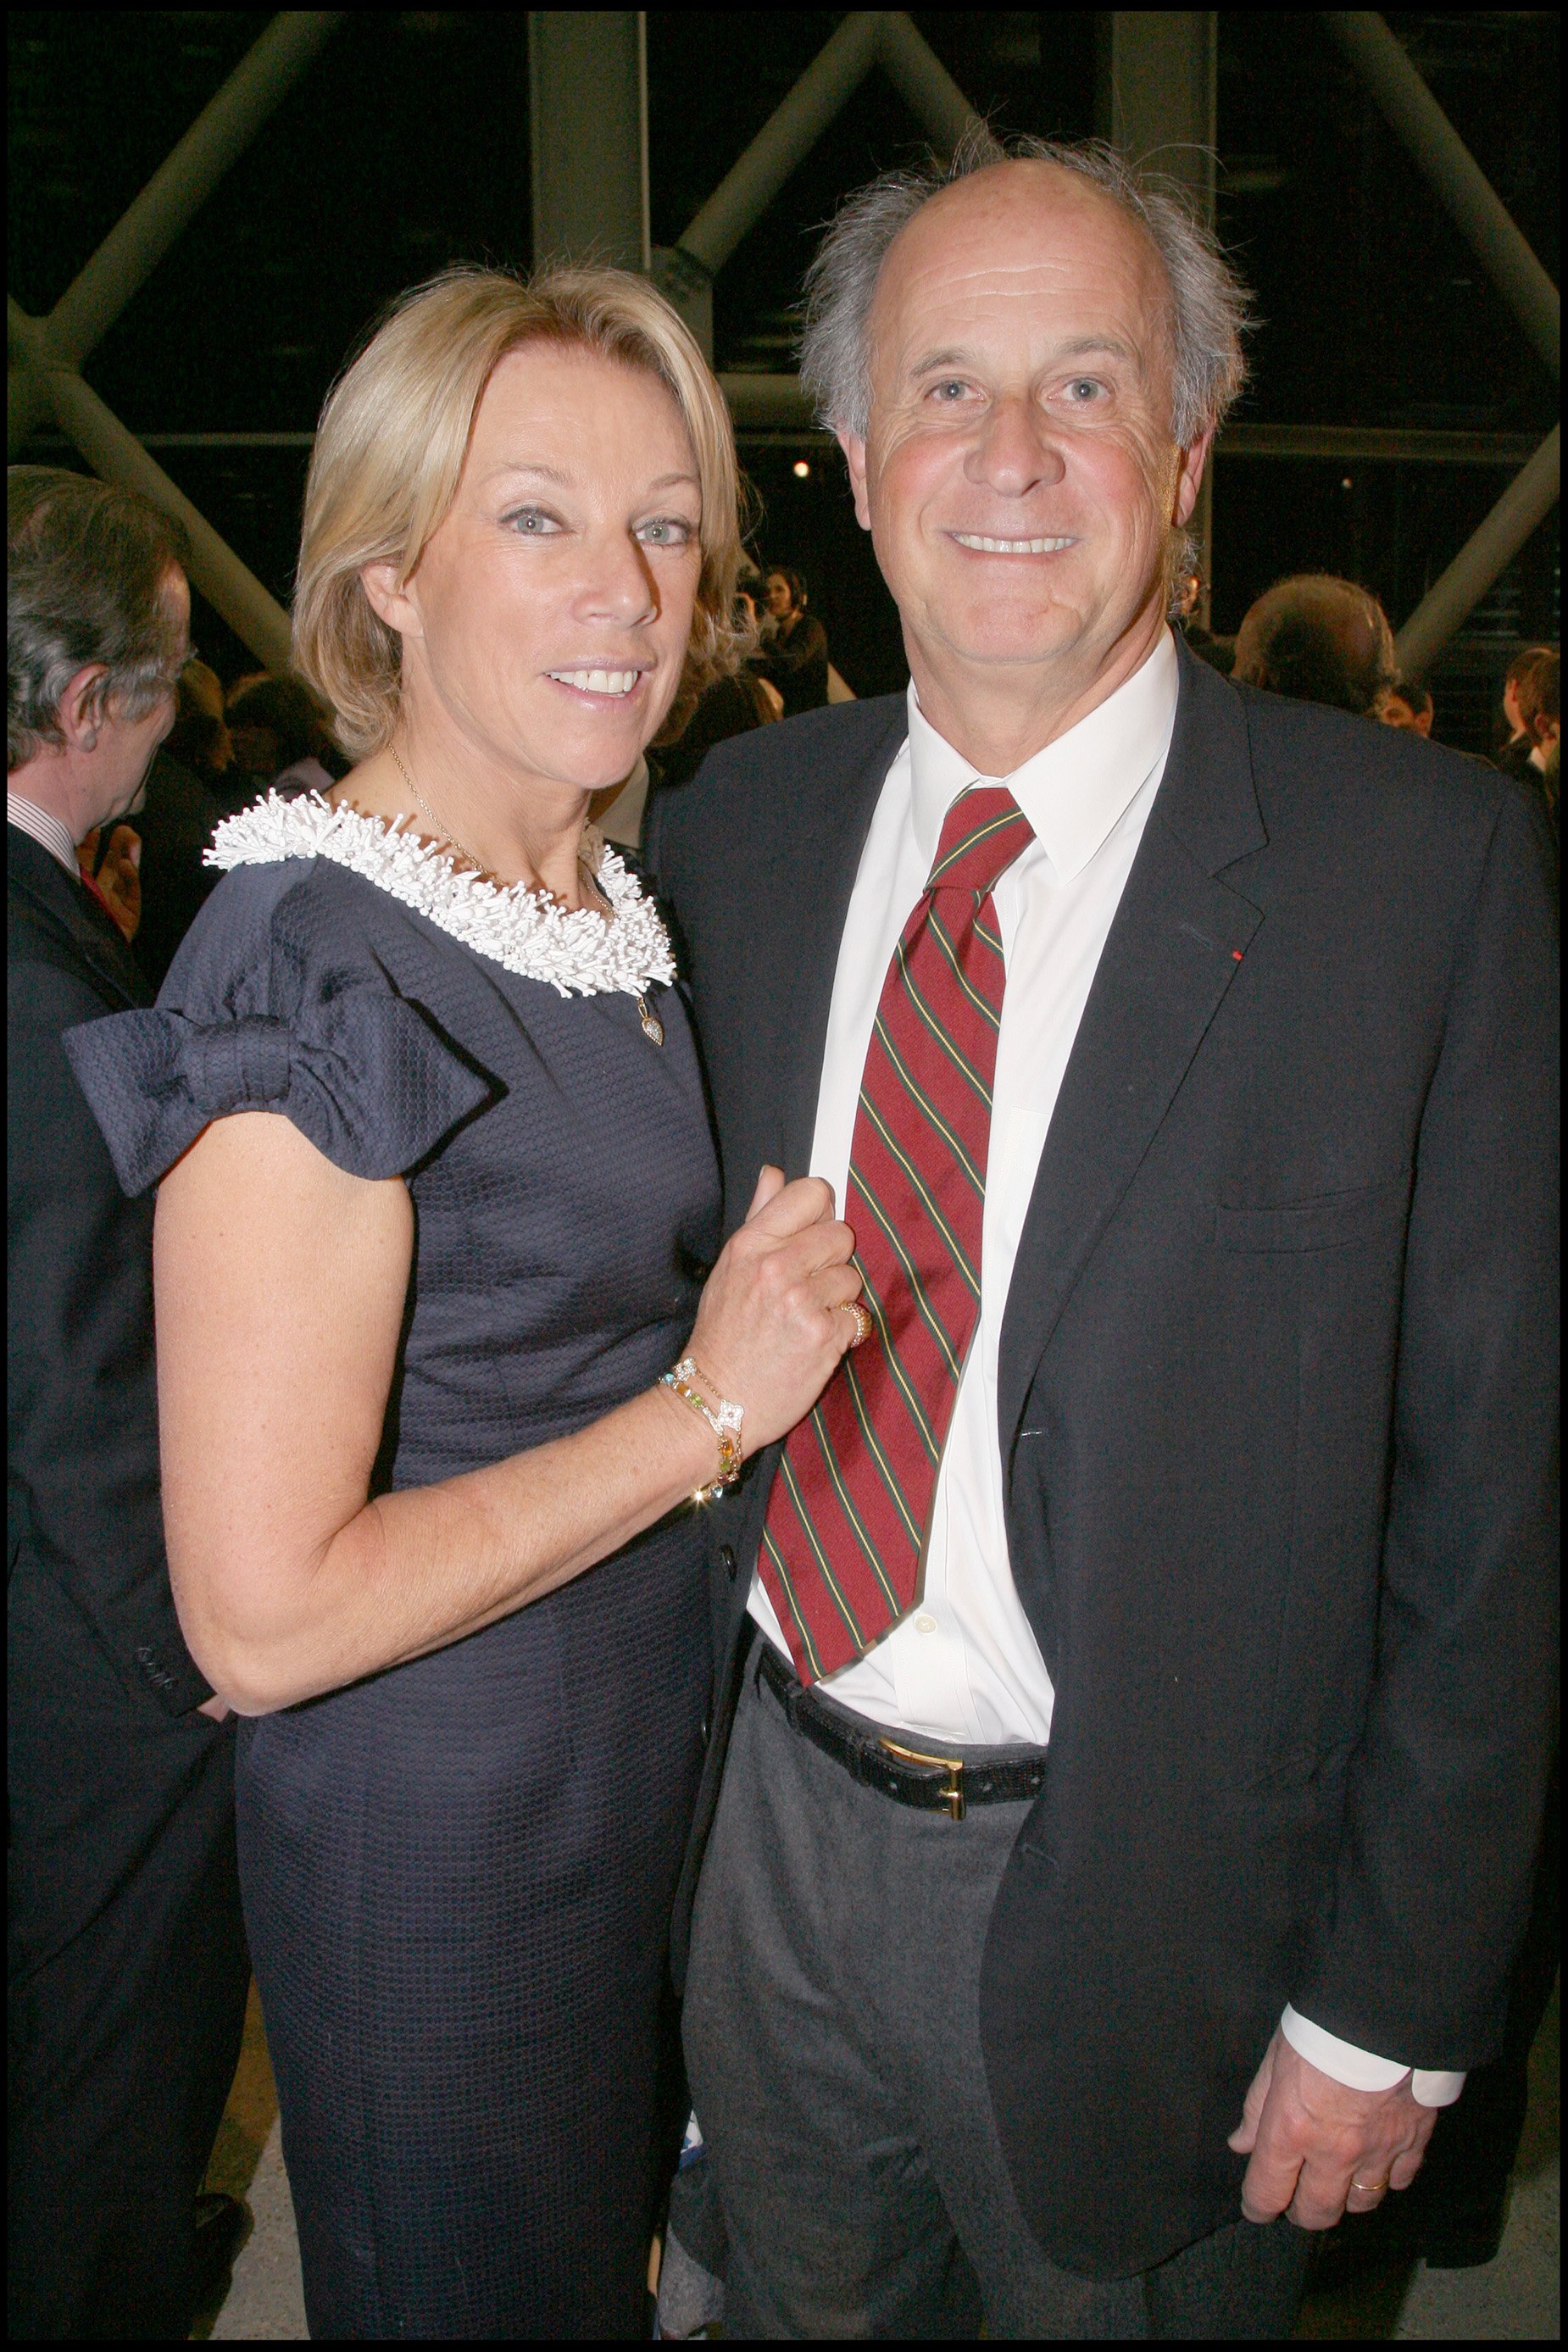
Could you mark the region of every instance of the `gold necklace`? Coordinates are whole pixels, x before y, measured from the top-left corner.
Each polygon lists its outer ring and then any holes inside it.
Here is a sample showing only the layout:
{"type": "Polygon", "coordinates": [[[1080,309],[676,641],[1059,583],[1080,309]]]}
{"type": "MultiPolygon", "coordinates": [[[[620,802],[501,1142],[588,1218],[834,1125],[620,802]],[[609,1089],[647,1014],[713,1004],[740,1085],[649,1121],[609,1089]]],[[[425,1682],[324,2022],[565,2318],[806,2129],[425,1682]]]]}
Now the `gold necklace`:
{"type": "MultiPolygon", "coordinates": [[[[395,744],[386,746],[417,805],[439,833],[477,870],[495,884],[499,878],[445,825],[422,795],[395,744]]],[[[640,1024],[645,1034],[657,1046],[664,1044],[665,1027],[648,1003],[645,992],[637,995],[640,1024]]],[[[580,851],[578,862],[595,892],[607,909],[606,919],[614,919],[614,910],[605,900],[595,877],[580,851]]]]}
{"type": "Polygon", "coordinates": [[[430,807],[420,793],[408,769],[393,743],[387,747],[408,789],[421,810],[435,826],[440,836],[448,841],[470,865],[492,880],[496,878],[483,862],[463,845],[430,807]]]}

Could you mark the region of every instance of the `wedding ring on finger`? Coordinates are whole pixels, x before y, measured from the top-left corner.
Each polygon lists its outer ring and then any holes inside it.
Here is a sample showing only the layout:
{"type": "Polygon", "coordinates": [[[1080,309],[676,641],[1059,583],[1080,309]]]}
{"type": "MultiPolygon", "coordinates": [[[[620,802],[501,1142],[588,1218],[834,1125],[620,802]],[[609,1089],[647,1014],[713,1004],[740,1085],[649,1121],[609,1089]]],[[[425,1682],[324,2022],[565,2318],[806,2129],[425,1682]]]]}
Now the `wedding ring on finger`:
{"type": "Polygon", "coordinates": [[[1366,2183],[1352,2178],[1351,2184],[1352,2189],[1364,2195],[1381,2195],[1389,2188],[1389,2181],[1385,2179],[1373,2183],[1366,2183]]]}
{"type": "Polygon", "coordinates": [[[851,1349],[858,1348],[872,1336],[875,1326],[869,1312],[860,1302],[842,1302],[840,1309],[852,1317],[856,1325],[856,1335],[849,1343],[851,1349]]]}

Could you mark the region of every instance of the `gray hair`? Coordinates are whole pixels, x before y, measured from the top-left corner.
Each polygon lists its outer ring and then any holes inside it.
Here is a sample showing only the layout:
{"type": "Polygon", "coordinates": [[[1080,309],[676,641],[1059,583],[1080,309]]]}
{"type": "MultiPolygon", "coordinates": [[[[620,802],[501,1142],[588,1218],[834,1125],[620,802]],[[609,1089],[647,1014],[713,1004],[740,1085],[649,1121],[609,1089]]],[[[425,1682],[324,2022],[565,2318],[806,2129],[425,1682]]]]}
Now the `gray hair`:
{"type": "Polygon", "coordinates": [[[60,467],[8,467],[8,773],[24,765],[45,746],[63,741],[58,709],[71,678],[89,665],[105,666],[92,695],[92,707],[136,720],[146,716],[174,686],[184,636],[165,591],[171,572],[188,560],[182,527],[138,494],[60,467]]]}
{"type": "Polygon", "coordinates": [[[865,438],[869,418],[869,318],[881,266],[898,233],[932,197],[975,173],[1008,160],[1051,163],[1087,180],[1139,223],[1155,247],[1170,289],[1173,333],[1173,438],[1184,449],[1222,418],[1241,390],[1245,373],[1241,342],[1247,298],[1212,235],[1197,222],[1177,188],[1140,173],[1121,153],[1103,142],[1068,144],[1024,135],[1001,141],[983,125],[974,125],[962,139],[950,163],[885,173],[850,198],[839,211],[806,275],[807,299],[800,371],[823,423],[865,438]]]}

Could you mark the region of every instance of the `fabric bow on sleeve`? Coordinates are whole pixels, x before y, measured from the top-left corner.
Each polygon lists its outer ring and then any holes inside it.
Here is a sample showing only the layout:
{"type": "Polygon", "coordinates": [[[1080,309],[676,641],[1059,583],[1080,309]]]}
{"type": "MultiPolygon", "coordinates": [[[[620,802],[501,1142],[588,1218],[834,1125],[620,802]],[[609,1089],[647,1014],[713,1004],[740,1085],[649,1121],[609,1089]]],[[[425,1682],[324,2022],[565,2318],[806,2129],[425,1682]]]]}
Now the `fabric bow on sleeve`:
{"type": "Polygon", "coordinates": [[[247,1109],[284,1114],[333,1164],[356,1176],[377,1181],[405,1172],[426,1157],[452,1129],[496,1096],[493,1083],[456,1053],[417,1007],[381,988],[360,985],[306,1008],[298,1025],[258,1013],[205,1023],[163,1008],[128,1012],[66,1032],[64,1048],[102,1131],[123,1191],[133,1197],[157,1181],[215,1118],[247,1109]]]}

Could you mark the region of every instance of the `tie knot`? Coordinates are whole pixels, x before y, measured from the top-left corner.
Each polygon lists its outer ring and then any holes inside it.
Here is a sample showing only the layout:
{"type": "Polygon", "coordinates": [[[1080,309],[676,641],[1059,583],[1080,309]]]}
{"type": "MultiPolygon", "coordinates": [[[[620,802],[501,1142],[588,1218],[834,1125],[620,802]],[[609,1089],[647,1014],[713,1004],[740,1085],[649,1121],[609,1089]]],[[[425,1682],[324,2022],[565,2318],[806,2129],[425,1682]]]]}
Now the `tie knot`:
{"type": "Polygon", "coordinates": [[[949,808],[926,888],[929,893],[951,889],[972,893],[978,901],[989,895],[997,880],[1033,838],[1033,828],[1005,786],[977,784],[967,789],[949,808]]]}

